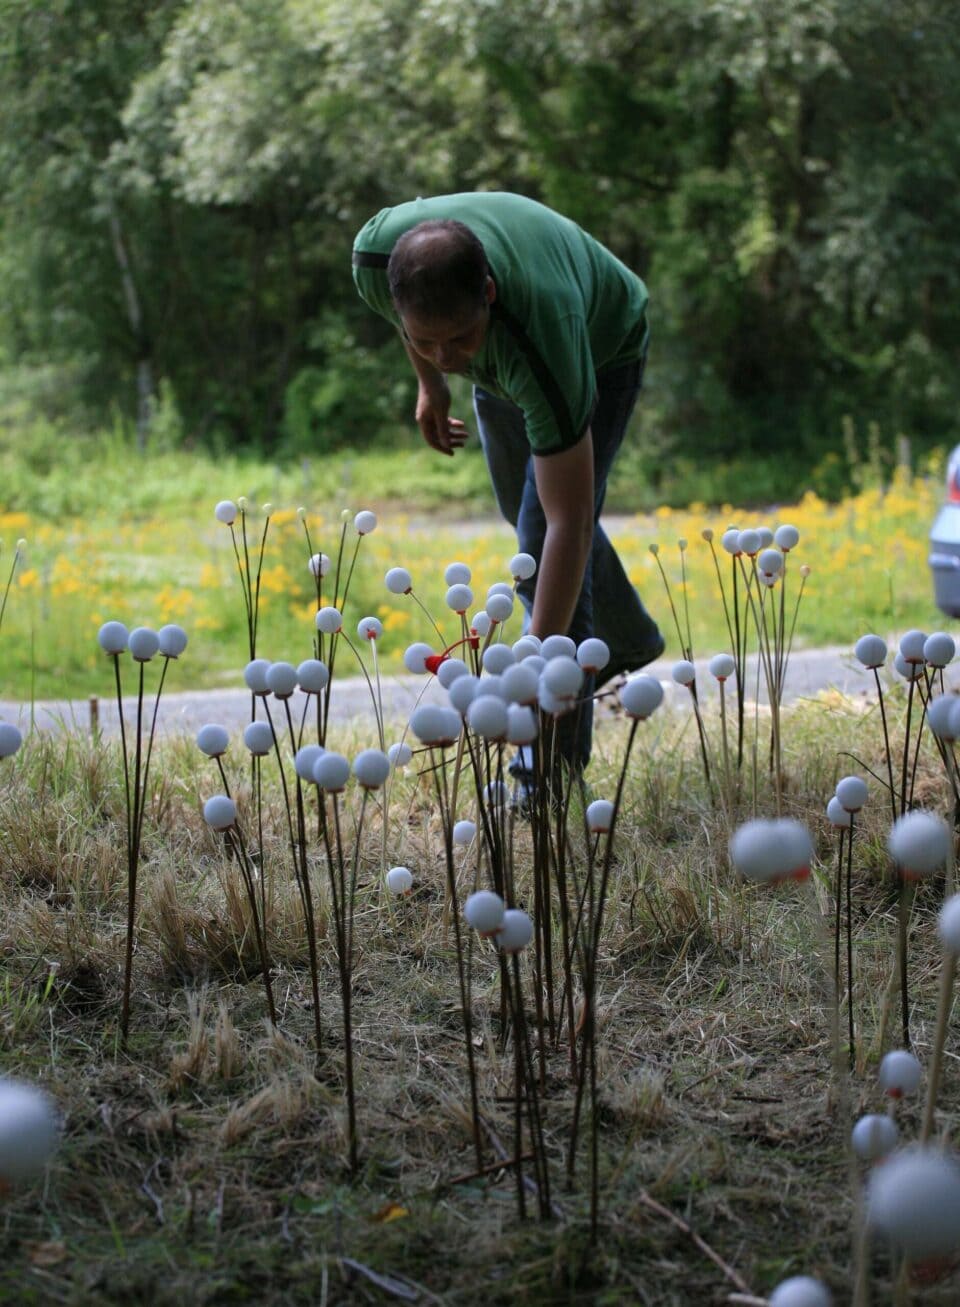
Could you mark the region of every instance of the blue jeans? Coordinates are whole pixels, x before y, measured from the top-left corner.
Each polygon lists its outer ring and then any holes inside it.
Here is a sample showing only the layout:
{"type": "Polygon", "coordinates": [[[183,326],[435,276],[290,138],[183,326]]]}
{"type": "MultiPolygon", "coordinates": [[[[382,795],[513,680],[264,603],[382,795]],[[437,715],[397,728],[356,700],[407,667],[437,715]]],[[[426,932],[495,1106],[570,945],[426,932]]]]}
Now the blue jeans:
{"type": "MultiPolygon", "coordinates": [[[[637,360],[600,374],[597,379],[597,402],[590,426],[594,450],[594,542],[568,633],[577,643],[595,634],[610,647],[610,669],[623,670],[641,667],[661,653],[664,644],[657,625],[646,610],[600,522],[608,477],[641,388],[644,362],[637,360]]],[[[545,517],[536,489],[533,457],[526,437],[523,413],[518,407],[475,386],[474,405],[480,437],[498,506],[506,520],[516,527],[519,548],[540,561],[546,529],[545,517]]],[[[589,761],[592,732],[592,681],[583,688],[586,699],[576,725],[573,714],[560,720],[559,749],[569,765],[581,768],[589,761]]],[[[517,586],[529,620],[537,576],[517,586]]]]}

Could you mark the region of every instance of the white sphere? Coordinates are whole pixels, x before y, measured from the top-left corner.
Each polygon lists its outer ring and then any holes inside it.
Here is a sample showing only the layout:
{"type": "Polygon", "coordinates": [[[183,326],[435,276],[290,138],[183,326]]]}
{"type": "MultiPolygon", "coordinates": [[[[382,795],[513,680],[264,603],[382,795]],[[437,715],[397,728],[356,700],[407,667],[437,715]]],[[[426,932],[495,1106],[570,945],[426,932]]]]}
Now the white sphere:
{"type": "Polygon", "coordinates": [[[550,659],[541,674],[541,684],[552,694],[561,699],[573,699],[579,692],[584,682],[584,670],[574,657],[561,656],[550,659]]]}
{"type": "Polygon", "coordinates": [[[531,744],[538,736],[538,726],[537,715],[530,706],[510,703],[506,712],[508,716],[506,738],[508,743],[517,746],[531,744]]]}
{"type": "MultiPolygon", "coordinates": [[[[436,705],[422,705],[413,712],[410,721],[410,727],[419,740],[425,745],[444,747],[451,745],[459,738],[462,727],[461,717],[454,709],[436,705]]],[[[462,682],[458,681],[455,686],[462,682]]]]}
{"type": "Polygon", "coordinates": [[[957,729],[960,725],[960,716],[955,710],[960,701],[957,695],[946,693],[930,699],[927,705],[927,722],[932,732],[937,738],[949,741],[957,738],[957,729]]]}
{"type": "Polygon", "coordinates": [[[344,789],[349,779],[350,773],[350,763],[346,757],[336,752],[326,751],[315,762],[313,774],[314,782],[323,790],[336,793],[344,789]]]}
{"type": "Polygon", "coordinates": [[[734,674],[736,666],[734,658],[728,653],[719,653],[710,658],[709,667],[710,674],[718,680],[725,680],[734,674]]]}
{"type": "Polygon", "coordinates": [[[502,898],[492,891],[480,890],[470,895],[464,905],[463,914],[467,924],[484,936],[492,935],[501,928],[505,914],[505,906],[502,898]]]}
{"type": "Polygon", "coordinates": [[[298,669],[288,662],[278,661],[270,664],[265,673],[265,680],[268,687],[275,696],[282,699],[290,697],[298,686],[298,669]]]}
{"type": "Polygon", "coordinates": [[[859,638],[855,646],[855,656],[866,667],[871,669],[881,667],[885,662],[888,652],[886,642],[879,636],[875,634],[867,634],[859,638]]]}
{"type": "Polygon", "coordinates": [[[774,533],[768,526],[762,526],[755,529],[760,539],[760,546],[761,550],[765,549],[772,545],[774,541],[774,533]]]}
{"type": "Polygon", "coordinates": [[[945,865],[951,849],[951,835],[948,825],[940,816],[917,809],[897,819],[890,829],[887,842],[889,852],[903,875],[912,878],[921,878],[930,875],[945,865]]]}
{"type": "Polygon", "coordinates": [[[777,1285],[769,1297],[769,1307],[832,1307],[832,1297],[826,1287],[818,1280],[810,1276],[800,1275],[791,1277],[777,1285]]]}
{"type": "Polygon", "coordinates": [[[317,630],[323,634],[332,635],[342,630],[342,614],[335,606],[324,606],[319,609],[315,616],[315,623],[317,630]]]}
{"type": "Polygon", "coordinates": [[[757,561],[758,568],[761,573],[776,577],[783,571],[783,555],[777,549],[763,549],[759,555],[757,561]]]}
{"type": "Polygon", "coordinates": [[[294,759],[295,772],[301,780],[311,783],[315,783],[315,765],[319,758],[324,755],[325,750],[322,746],[315,744],[308,744],[297,750],[294,759]]]}
{"type": "Polygon", "coordinates": [[[546,714],[555,718],[570,714],[576,708],[576,700],[573,698],[556,696],[541,680],[538,691],[538,704],[541,711],[546,714]]]}
{"type": "Polygon", "coordinates": [[[250,723],[244,728],[244,742],[249,751],[256,756],[265,756],[273,749],[273,732],[268,722],[258,720],[250,723]]]}
{"type": "Polygon", "coordinates": [[[463,615],[474,601],[473,590],[467,584],[456,584],[449,587],[446,593],[445,602],[452,611],[463,615]]]}
{"type": "Polygon", "coordinates": [[[237,515],[237,506],[231,500],[224,500],[217,503],[214,510],[216,520],[223,524],[231,525],[235,520],[237,515]]]}
{"type": "Polygon", "coordinates": [[[852,812],[860,811],[866,803],[868,795],[868,788],[865,782],[858,776],[851,775],[843,778],[838,782],[835,792],[836,796],[847,811],[852,812]]]}
{"type": "Polygon", "coordinates": [[[101,626],[98,632],[98,640],[102,649],[109,654],[116,655],[126,650],[128,643],[128,632],[126,626],[118,621],[108,621],[101,626]]]}
{"type": "Polygon", "coordinates": [[[223,725],[210,723],[202,725],[196,736],[196,742],[199,749],[209,757],[219,757],[225,753],[229,744],[229,735],[227,730],[223,725]]]}
{"type": "Polygon", "coordinates": [[[514,587],[509,583],[503,581],[496,582],[489,586],[487,592],[487,599],[496,594],[503,594],[512,599],[514,595],[514,587]]]}
{"type": "Polygon", "coordinates": [[[739,549],[739,538],[740,532],[738,528],[734,527],[729,527],[723,534],[721,538],[721,544],[725,551],[734,556],[738,555],[739,549]]]}
{"type": "Polygon", "coordinates": [[[409,892],[413,884],[413,875],[406,866],[397,866],[392,868],[387,872],[386,881],[388,889],[395,895],[402,895],[409,892]]]}
{"type": "Polygon", "coordinates": [[[509,701],[503,684],[503,679],[500,675],[492,674],[488,674],[481,677],[480,683],[479,694],[493,695],[501,699],[505,704],[509,701]]]}
{"type": "Polygon", "coordinates": [[[546,665],[547,660],[539,653],[537,654],[529,654],[524,657],[523,662],[524,666],[534,671],[538,678],[540,674],[546,665]]]}
{"type": "Polygon", "coordinates": [[[956,645],[953,637],[944,632],[936,632],[928,636],[923,646],[922,654],[925,662],[935,668],[944,668],[951,662],[956,655],[956,645]]]}
{"type": "Polygon", "coordinates": [[[472,578],[471,568],[462,562],[452,562],[446,566],[444,574],[445,583],[450,587],[457,584],[468,585],[472,578]]]}
{"type": "Polygon", "coordinates": [[[671,670],[672,679],[678,684],[685,686],[691,686],[695,681],[696,673],[694,664],[688,660],[678,660],[673,666],[671,670]]]}
{"type": "Polygon", "coordinates": [[[31,1084],[3,1077],[0,1080],[0,1180],[9,1184],[30,1180],[40,1175],[57,1146],[59,1135],[59,1127],[56,1108],[48,1095],[31,1084]]]}
{"type": "Polygon", "coordinates": [[[151,660],[159,650],[159,638],[157,632],[147,627],[138,627],[131,631],[128,638],[128,647],[132,657],[139,662],[146,662],[151,660]]]}
{"type": "Polygon", "coordinates": [[[890,1154],[897,1146],[899,1139],[899,1129],[894,1119],[885,1114],[869,1114],[861,1117],[852,1129],[851,1140],[852,1148],[857,1157],[864,1161],[873,1162],[890,1154]]]}
{"type": "Polygon", "coordinates": [[[960,894],[953,894],[943,905],[939,913],[937,931],[942,945],[947,952],[956,955],[960,954],[960,894]]]}
{"type": "Polygon", "coordinates": [[[731,861],[744,878],[757,883],[776,882],[790,878],[801,878],[808,874],[813,855],[813,846],[808,830],[802,823],[790,818],[756,819],[743,824],[734,832],[729,845],[731,861]]]}
{"type": "Polygon", "coordinates": [[[354,520],[354,526],[358,534],[362,536],[373,532],[377,525],[377,517],[371,510],[362,510],[355,515],[354,520]]]}
{"type": "Polygon", "coordinates": [[[513,612],[514,602],[512,597],[504,594],[494,594],[487,601],[485,608],[486,613],[491,622],[506,622],[513,612]]]}
{"type": "Polygon", "coordinates": [[[924,659],[924,648],[927,638],[926,633],[918,629],[912,629],[902,636],[899,645],[900,652],[905,660],[909,663],[922,663],[924,659]]]}
{"type": "Polygon", "coordinates": [[[564,635],[549,635],[541,642],[540,655],[548,662],[557,657],[563,656],[575,659],[577,650],[575,642],[569,637],[564,635]]]}
{"type": "Polygon", "coordinates": [[[476,825],[472,820],[464,819],[455,823],[452,834],[453,844],[459,847],[464,847],[470,845],[473,841],[476,835],[476,825]]]}
{"type": "Polygon", "coordinates": [[[244,669],[243,675],[246,684],[253,694],[264,695],[270,692],[266,679],[266,673],[270,666],[269,660],[258,658],[248,662],[244,669]]]}
{"type": "Polygon", "coordinates": [[[606,667],[610,659],[610,649],[606,642],[596,637],[591,637],[582,641],[577,648],[576,659],[580,666],[588,673],[594,673],[606,667]]]}
{"type": "Polygon", "coordinates": [[[923,661],[910,661],[899,651],[895,656],[893,664],[896,672],[908,682],[919,680],[923,673],[923,661]]]}
{"type": "Polygon", "coordinates": [[[481,638],[485,638],[489,631],[492,624],[490,616],[485,612],[481,610],[474,614],[470,621],[470,626],[472,633],[481,638]]]}
{"type": "Polygon", "coordinates": [[[828,819],[834,827],[849,828],[852,824],[852,812],[845,808],[838,797],[834,795],[827,804],[826,813],[828,819]]]}
{"type": "Polygon", "coordinates": [[[520,581],[527,580],[534,576],[537,569],[536,560],[528,553],[521,552],[514,555],[508,566],[511,576],[520,581]]]}
{"type": "Polygon", "coordinates": [[[388,778],[390,771],[390,761],[386,753],[374,748],[369,748],[360,752],[355,759],[353,765],[353,772],[361,786],[367,789],[376,789],[381,787],[388,778]]]}
{"type": "Polygon", "coordinates": [[[878,1083],[883,1092],[893,1098],[911,1096],[917,1092],[922,1076],[922,1067],[915,1055],[905,1050],[892,1050],[882,1058],[878,1071],[878,1083]]]}
{"type": "Polygon", "coordinates": [[[409,593],[412,589],[412,576],[406,568],[400,567],[395,567],[388,570],[385,576],[385,585],[390,592],[399,595],[409,593]]]}
{"type": "Polygon", "coordinates": [[[539,654],[541,646],[539,639],[535,636],[527,634],[515,641],[512,646],[516,660],[519,663],[529,656],[539,654]]]}
{"type": "Polygon", "coordinates": [[[593,801],[588,805],[586,813],[588,828],[592,833],[606,833],[610,831],[613,819],[614,805],[610,800],[598,799],[593,801]]]}
{"type": "Polygon", "coordinates": [[[783,524],[776,529],[774,533],[774,541],[779,548],[785,551],[795,548],[799,540],[799,531],[795,526],[787,524],[783,524]]]}
{"type": "Polygon", "coordinates": [[[533,921],[527,913],[519,909],[507,909],[504,913],[502,923],[496,935],[497,946],[502,952],[510,954],[519,953],[529,944],[533,936],[533,921]]]}
{"type": "Polygon", "coordinates": [[[485,650],[482,657],[482,666],[484,670],[492,675],[502,674],[506,669],[516,665],[516,659],[511,646],[503,643],[493,643],[485,650]]]}
{"type": "Polygon", "coordinates": [[[17,727],[8,723],[0,723],[0,758],[12,757],[22,745],[22,735],[17,727]]]}
{"type": "Polygon", "coordinates": [[[186,649],[188,642],[188,637],[186,632],[180,625],[170,623],[161,627],[157,633],[158,639],[158,646],[160,654],[168,658],[178,658],[186,649]]]}
{"type": "Polygon", "coordinates": [[[308,569],[314,577],[324,577],[328,574],[331,564],[331,560],[329,556],[321,552],[313,554],[308,562],[308,569]]]}
{"type": "Polygon", "coordinates": [[[416,674],[426,674],[426,658],[432,656],[433,651],[428,644],[421,642],[414,642],[404,651],[403,658],[404,665],[409,672],[416,674]]]}
{"type": "Polygon", "coordinates": [[[470,674],[469,669],[464,661],[458,658],[446,658],[437,669],[437,679],[443,688],[449,689],[456,680],[463,676],[470,674]]]}
{"type": "Polygon", "coordinates": [[[755,555],[761,547],[762,538],[757,530],[753,529],[746,529],[738,532],[737,543],[737,548],[738,552],[749,555],[755,555]]]}
{"type": "Polygon", "coordinates": [[[405,742],[401,741],[393,744],[388,748],[387,755],[391,765],[395,768],[401,767],[406,765],[412,760],[413,752],[410,746],[405,742]]]}
{"type": "Polygon", "coordinates": [[[517,704],[531,704],[536,703],[539,678],[537,672],[525,663],[519,663],[507,668],[501,675],[501,688],[508,701],[517,704]]]}
{"type": "Polygon", "coordinates": [[[484,788],[483,795],[484,803],[490,808],[504,808],[509,800],[509,790],[503,781],[495,780],[487,783],[484,788]]]}
{"type": "Polygon", "coordinates": [[[508,719],[507,704],[498,695],[481,694],[474,698],[467,710],[466,718],[469,728],[483,738],[500,742],[506,738],[508,719]]]}
{"type": "Polygon", "coordinates": [[[481,679],[469,674],[465,676],[458,677],[448,689],[448,696],[451,707],[459,713],[461,717],[465,715],[474,698],[481,692],[481,679]]]}
{"type": "Polygon", "coordinates": [[[215,795],[206,800],[203,809],[204,820],[215,830],[226,830],[236,822],[237,810],[234,801],[226,795],[215,795]]]}
{"type": "Polygon", "coordinates": [[[619,701],[628,715],[635,718],[644,719],[650,716],[662,702],[664,691],[660,681],[648,675],[640,674],[627,680],[619,692],[619,701]]]}
{"type": "Polygon", "coordinates": [[[359,620],[357,628],[358,637],[362,639],[375,640],[379,638],[383,632],[383,625],[381,621],[374,616],[367,616],[359,620]]]}
{"type": "Polygon", "coordinates": [[[325,663],[317,659],[306,659],[297,666],[297,679],[301,690],[308,694],[319,694],[324,690],[329,682],[329,671],[325,663]]]}
{"type": "Polygon", "coordinates": [[[867,1190],[865,1218],[867,1227],[900,1248],[905,1256],[915,1261],[955,1254],[960,1248],[960,1167],[953,1157],[932,1146],[916,1146],[897,1152],[871,1173],[867,1190]]]}

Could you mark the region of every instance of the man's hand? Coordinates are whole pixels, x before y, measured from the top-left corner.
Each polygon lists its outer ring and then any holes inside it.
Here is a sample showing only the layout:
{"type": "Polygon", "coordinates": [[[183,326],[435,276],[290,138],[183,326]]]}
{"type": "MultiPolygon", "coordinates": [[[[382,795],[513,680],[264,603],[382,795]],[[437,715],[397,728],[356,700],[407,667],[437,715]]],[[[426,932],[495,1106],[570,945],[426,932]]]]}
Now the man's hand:
{"type": "Polygon", "coordinates": [[[593,439],[589,430],[575,446],[558,454],[534,457],[534,470],[537,489],[546,520],[546,533],[537,576],[530,632],[540,637],[567,633],[577,603],[592,545],[594,502],[593,439]]]}
{"type": "Polygon", "coordinates": [[[419,388],[415,416],[417,423],[426,442],[434,449],[448,456],[452,456],[456,449],[462,447],[469,434],[463,422],[449,416],[450,394],[447,384],[441,374],[437,374],[439,379],[428,386],[421,380],[419,388]]]}

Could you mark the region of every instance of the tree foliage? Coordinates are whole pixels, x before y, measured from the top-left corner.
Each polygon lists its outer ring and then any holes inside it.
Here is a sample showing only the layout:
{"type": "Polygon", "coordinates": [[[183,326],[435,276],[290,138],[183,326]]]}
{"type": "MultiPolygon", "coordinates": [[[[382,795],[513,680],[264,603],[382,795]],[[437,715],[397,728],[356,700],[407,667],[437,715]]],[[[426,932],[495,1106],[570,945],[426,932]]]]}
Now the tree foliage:
{"type": "Polygon", "coordinates": [[[138,384],[173,395],[187,434],[297,449],[366,437],[407,424],[411,400],[405,359],[354,296],[348,258],[354,232],[378,208],[415,195],[465,189],[515,189],[542,199],[581,222],[649,280],[654,328],[645,474],[656,477],[678,456],[760,459],[772,447],[810,465],[836,444],[843,414],[932,442],[950,438],[955,427],[960,114],[954,89],[960,41],[951,7],[940,0],[911,0],[895,8],[876,0],[639,0],[513,0],[201,0],[133,5],[111,0],[0,0],[0,282],[4,291],[0,333],[8,362],[58,364],[90,412],[136,412],[138,384]]]}

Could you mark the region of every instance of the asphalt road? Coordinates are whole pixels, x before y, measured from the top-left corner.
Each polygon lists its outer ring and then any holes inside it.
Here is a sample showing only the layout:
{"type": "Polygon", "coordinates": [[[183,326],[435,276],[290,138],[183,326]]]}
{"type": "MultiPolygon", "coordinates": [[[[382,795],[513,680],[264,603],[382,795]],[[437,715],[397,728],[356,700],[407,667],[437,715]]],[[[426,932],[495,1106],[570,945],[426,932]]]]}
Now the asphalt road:
{"type": "MultiPolygon", "coordinates": [[[[789,660],[784,701],[810,697],[831,688],[847,696],[862,697],[873,692],[875,679],[856,660],[848,648],[796,650],[789,660]]],[[[244,690],[222,689],[163,694],[158,715],[159,733],[183,732],[192,736],[204,722],[217,722],[237,732],[250,720],[250,695],[244,690]]],[[[32,723],[38,730],[91,729],[91,706],[88,700],[52,700],[27,704],[0,700],[0,720],[17,724],[24,733],[32,723]]],[[[402,727],[420,698],[425,702],[445,702],[445,693],[434,678],[405,675],[383,678],[382,692],[385,723],[402,727]]],[[[330,727],[367,717],[374,732],[370,692],[364,678],[336,678],[331,698],[330,727]]],[[[664,682],[667,702],[682,710],[689,707],[689,693],[674,684],[671,677],[672,660],[660,660],[644,670],[664,682]]],[[[119,721],[116,700],[101,699],[97,705],[99,728],[105,736],[118,733],[119,721]]],[[[718,692],[705,660],[697,663],[699,692],[703,701],[718,692]]],[[[135,698],[124,699],[125,722],[135,723],[137,706],[135,698]]],[[[747,680],[748,696],[757,694],[756,662],[753,658],[747,680]]],[[[296,722],[303,710],[303,696],[297,693],[291,702],[296,722]]],[[[758,696],[762,702],[766,698],[761,675],[758,696]]],[[[145,703],[145,715],[153,712],[152,698],[145,703]]],[[[960,670],[953,679],[960,683],[960,670]]],[[[889,668],[883,675],[892,677],[889,668]]]]}

